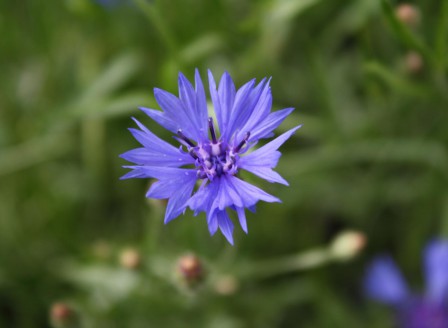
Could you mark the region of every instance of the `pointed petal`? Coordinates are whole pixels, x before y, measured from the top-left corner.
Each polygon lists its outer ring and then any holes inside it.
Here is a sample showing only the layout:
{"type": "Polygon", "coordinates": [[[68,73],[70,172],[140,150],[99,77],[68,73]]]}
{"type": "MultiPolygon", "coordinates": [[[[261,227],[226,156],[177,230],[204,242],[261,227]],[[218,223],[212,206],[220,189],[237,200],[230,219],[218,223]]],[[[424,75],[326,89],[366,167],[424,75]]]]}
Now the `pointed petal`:
{"type": "Polygon", "coordinates": [[[130,162],[140,165],[159,166],[178,167],[183,165],[192,164],[194,163],[194,159],[190,156],[177,150],[175,154],[154,152],[150,151],[145,148],[136,148],[138,149],[133,149],[120,155],[120,157],[130,162]]]}
{"type": "Polygon", "coordinates": [[[254,89],[252,96],[255,102],[254,107],[251,111],[250,116],[245,118],[245,120],[240,120],[240,126],[236,127],[235,131],[239,131],[235,139],[241,140],[246,132],[250,131],[251,135],[255,133],[255,138],[251,137],[250,140],[257,140],[257,136],[256,132],[259,127],[263,126],[264,122],[263,122],[268,116],[272,106],[272,98],[270,86],[269,86],[271,78],[264,84],[265,79],[263,79],[257,87],[263,87],[260,94],[254,89]]]}
{"type": "Polygon", "coordinates": [[[203,84],[202,80],[199,73],[198,69],[196,69],[195,72],[195,84],[197,117],[199,118],[200,125],[200,129],[203,129],[205,136],[207,136],[207,129],[208,129],[207,125],[208,113],[207,102],[203,84]]]}
{"type": "Polygon", "coordinates": [[[263,179],[267,180],[268,182],[275,183],[279,183],[284,185],[289,186],[288,182],[276,172],[272,170],[272,169],[268,167],[256,166],[246,166],[242,168],[258,176],[263,179]]]}
{"type": "Polygon", "coordinates": [[[238,216],[241,227],[243,231],[247,234],[248,232],[246,217],[244,208],[240,207],[236,207],[236,209],[238,216]]]}
{"type": "Polygon", "coordinates": [[[408,290],[400,272],[393,261],[393,260],[388,257],[380,257],[375,259],[368,268],[364,283],[364,289],[368,297],[383,303],[396,306],[405,301],[408,296],[408,290]]]}
{"type": "Polygon", "coordinates": [[[154,95],[158,104],[159,104],[162,109],[164,113],[171,121],[175,122],[177,130],[181,129],[186,136],[195,140],[200,140],[200,136],[198,134],[198,130],[195,124],[195,115],[191,114],[187,108],[183,105],[182,101],[175,96],[170,93],[162,89],[154,88],[154,95]]]}
{"type": "Polygon", "coordinates": [[[152,119],[160,125],[166,129],[174,133],[176,133],[179,128],[178,124],[162,112],[157,110],[142,107],[138,108],[141,110],[152,119]]]}
{"type": "Polygon", "coordinates": [[[135,178],[153,178],[161,180],[168,179],[178,179],[185,176],[185,178],[190,179],[196,179],[196,169],[187,169],[167,167],[155,167],[135,165],[136,166],[123,166],[124,168],[128,168],[133,170],[120,179],[135,178]],[[127,176],[131,174],[133,176],[127,176]]]}
{"type": "Polygon", "coordinates": [[[187,205],[196,213],[203,212],[207,213],[207,218],[210,218],[213,214],[211,210],[212,206],[220,187],[220,179],[215,179],[214,181],[210,182],[206,185],[199,188],[195,194],[191,197],[187,205]]]}
{"type": "Polygon", "coordinates": [[[216,213],[215,213],[208,219],[207,220],[209,231],[212,236],[215,234],[218,228],[218,218],[216,213]]]}
{"type": "Polygon", "coordinates": [[[222,110],[220,102],[218,93],[216,88],[216,84],[213,76],[210,70],[208,70],[209,90],[213,105],[217,120],[218,124],[219,130],[222,131],[223,121],[224,120],[223,115],[223,110],[222,110]]]}
{"type": "Polygon", "coordinates": [[[219,189],[215,199],[212,205],[212,209],[219,208],[217,209],[222,210],[233,205],[241,207],[243,206],[241,198],[237,192],[233,188],[230,181],[230,177],[222,176],[219,180],[219,189]]]}
{"type": "Polygon", "coordinates": [[[255,186],[237,178],[235,176],[229,177],[229,181],[234,190],[239,194],[245,208],[246,207],[250,207],[254,205],[261,200],[267,202],[281,202],[279,199],[267,193],[255,186]]]}
{"type": "Polygon", "coordinates": [[[249,140],[256,140],[269,137],[271,134],[295,108],[287,108],[282,110],[277,111],[270,114],[261,122],[255,126],[253,130],[251,130],[251,136],[249,140]]]}
{"type": "Polygon", "coordinates": [[[165,224],[177,217],[182,213],[183,213],[187,206],[187,202],[190,197],[196,182],[196,178],[188,180],[180,184],[175,192],[173,192],[168,202],[164,222],[165,224]]]}
{"type": "Polygon", "coordinates": [[[253,109],[248,104],[250,98],[251,92],[255,83],[255,78],[245,84],[236,92],[235,99],[233,105],[229,111],[228,120],[225,125],[221,133],[224,137],[225,140],[229,140],[235,131],[237,126],[238,120],[240,117],[245,115],[246,111],[250,111],[253,109]]]}
{"type": "MultiPolygon", "coordinates": [[[[207,128],[206,130],[207,117],[203,118],[202,112],[200,111],[204,109],[198,107],[197,99],[197,95],[195,90],[192,85],[185,76],[181,73],[179,73],[179,79],[178,79],[180,99],[183,105],[184,110],[187,116],[190,120],[197,134],[197,141],[203,140],[207,138],[207,128]]],[[[197,77],[196,82],[197,84],[197,77]]]]}
{"type": "MultiPolygon", "coordinates": [[[[248,92],[248,97],[243,100],[239,103],[235,102],[234,107],[232,110],[232,117],[229,123],[229,138],[233,135],[234,142],[238,142],[243,139],[245,134],[251,131],[253,127],[264,113],[262,113],[262,108],[258,106],[259,103],[263,103],[267,96],[267,92],[270,86],[266,86],[266,79],[263,79],[257,86],[253,87],[255,84],[254,80],[252,87],[248,92]]],[[[267,115],[270,110],[265,114],[267,115]]]]}
{"type": "Polygon", "coordinates": [[[266,166],[272,168],[276,166],[280,153],[276,152],[276,151],[285,141],[289,139],[294,132],[302,126],[301,125],[289,130],[260,148],[249,154],[239,159],[239,165],[244,168],[250,166],[266,166]]]}
{"type": "Polygon", "coordinates": [[[430,299],[436,302],[441,302],[444,300],[448,300],[448,240],[433,240],[426,248],[424,252],[424,262],[427,294],[430,299]]]}
{"type": "Polygon", "coordinates": [[[130,128],[129,130],[140,144],[146,148],[163,153],[167,153],[169,152],[173,153],[177,153],[178,149],[165,141],[161,139],[154,134],[135,118],[132,118],[141,130],[130,128]]]}
{"type": "Polygon", "coordinates": [[[219,102],[220,102],[221,115],[220,116],[221,120],[218,119],[218,124],[220,129],[221,135],[223,135],[228,124],[231,114],[232,109],[235,101],[236,91],[234,83],[228,72],[224,72],[221,78],[218,89],[219,102]]]}
{"type": "Polygon", "coordinates": [[[234,226],[232,222],[228,216],[226,211],[225,210],[223,211],[219,211],[217,212],[218,224],[220,229],[222,233],[231,245],[235,244],[234,243],[233,238],[233,234],[234,226]]]}

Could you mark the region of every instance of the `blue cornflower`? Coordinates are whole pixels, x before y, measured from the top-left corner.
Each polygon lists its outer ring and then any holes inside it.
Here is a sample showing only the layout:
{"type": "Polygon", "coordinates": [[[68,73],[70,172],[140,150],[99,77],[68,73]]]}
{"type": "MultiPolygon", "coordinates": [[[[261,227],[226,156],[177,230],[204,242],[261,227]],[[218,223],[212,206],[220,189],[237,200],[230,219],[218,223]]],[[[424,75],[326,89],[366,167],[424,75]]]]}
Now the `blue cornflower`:
{"type": "Polygon", "coordinates": [[[448,240],[435,240],[428,245],[424,252],[424,263],[426,286],[426,290],[424,295],[419,295],[413,294],[409,291],[403,278],[399,270],[391,258],[386,256],[379,257],[373,261],[369,267],[365,278],[364,285],[367,296],[378,301],[393,307],[395,310],[398,323],[400,327],[409,328],[448,328],[448,240]]]}
{"type": "Polygon", "coordinates": [[[154,88],[154,96],[163,111],[145,108],[139,108],[160,125],[176,134],[175,139],[182,145],[177,148],[157,137],[138,121],[133,118],[140,129],[129,129],[143,147],[126,152],[121,157],[137,165],[123,167],[133,169],[121,178],[153,178],[158,180],[150,188],[145,197],[160,199],[168,199],[164,222],[167,223],[181,214],[189,207],[196,214],[205,211],[210,232],[212,236],[219,228],[228,241],[233,245],[233,232],[234,226],[228,214],[231,209],[236,212],[242,229],[247,233],[245,209],[255,211],[255,204],[260,200],[268,202],[280,202],[279,199],[244,181],[237,176],[239,170],[244,169],[270,182],[289,185],[279,174],[272,170],[277,164],[281,153],[277,150],[300,126],[295,127],[255,151],[247,152],[261,139],[271,137],[275,128],[292,112],[294,108],[288,108],[271,113],[272,98],[269,84],[270,80],[264,79],[256,85],[255,78],[237,90],[229,74],[224,73],[217,89],[213,76],[209,70],[209,87],[217,123],[208,113],[206,97],[202,81],[197,69],[195,75],[195,87],[179,72],[179,98],[163,90],[154,88]]]}

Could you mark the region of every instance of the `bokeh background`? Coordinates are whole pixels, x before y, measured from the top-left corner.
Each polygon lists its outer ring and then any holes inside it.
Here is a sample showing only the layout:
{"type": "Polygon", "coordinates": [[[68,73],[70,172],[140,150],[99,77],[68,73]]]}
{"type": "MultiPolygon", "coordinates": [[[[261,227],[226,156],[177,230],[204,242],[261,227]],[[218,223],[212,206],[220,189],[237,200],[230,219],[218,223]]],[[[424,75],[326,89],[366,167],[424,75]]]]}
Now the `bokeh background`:
{"type": "Polygon", "coordinates": [[[75,320],[82,327],[391,327],[394,318],[388,309],[364,299],[361,282],[368,262],[379,252],[393,255],[416,291],[422,288],[421,250],[429,239],[448,234],[448,113],[447,65],[448,1],[415,1],[411,7],[390,0],[231,0],[109,1],[69,0],[59,1],[0,0],[0,327],[72,327],[75,320]],[[118,155],[138,145],[126,129],[134,125],[129,116],[134,116],[167,141],[172,137],[139,111],[138,106],[158,108],[151,91],[156,86],[177,94],[177,75],[180,70],[191,80],[197,67],[205,80],[207,67],[218,76],[227,69],[238,86],[253,78],[272,76],[273,108],[296,107],[295,112],[285,121],[277,133],[303,122],[303,128],[284,146],[278,170],[290,183],[290,187],[273,185],[247,175],[250,180],[283,200],[283,204],[259,204],[256,214],[248,214],[249,236],[236,228],[236,246],[230,246],[220,234],[210,238],[204,216],[194,217],[188,212],[166,226],[162,225],[165,203],[144,199],[149,180],[118,180],[126,171],[118,155]]]}

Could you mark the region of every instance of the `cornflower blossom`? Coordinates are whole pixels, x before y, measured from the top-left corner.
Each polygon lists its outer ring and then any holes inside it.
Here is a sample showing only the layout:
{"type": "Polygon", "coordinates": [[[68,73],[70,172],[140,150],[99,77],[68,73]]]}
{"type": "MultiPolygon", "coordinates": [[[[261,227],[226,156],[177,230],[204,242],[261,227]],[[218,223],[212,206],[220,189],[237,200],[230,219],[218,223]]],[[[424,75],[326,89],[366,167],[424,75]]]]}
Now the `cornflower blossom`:
{"type": "Polygon", "coordinates": [[[372,262],[367,271],[364,283],[365,290],[368,297],[390,306],[395,310],[397,323],[399,327],[408,328],[444,328],[448,327],[448,240],[435,240],[428,245],[424,251],[424,262],[426,289],[423,295],[414,294],[410,292],[399,270],[392,259],[386,256],[379,257],[372,262]]]}
{"type": "Polygon", "coordinates": [[[273,132],[294,109],[288,108],[271,113],[272,98],[269,84],[270,80],[264,79],[256,85],[255,78],[237,90],[229,74],[224,73],[217,89],[213,76],[209,70],[209,89],[217,123],[208,113],[205,91],[199,72],[195,71],[195,88],[181,72],[178,79],[179,98],[161,89],[154,88],[155,99],[163,111],[145,108],[139,108],[157,123],[175,134],[175,138],[180,144],[179,149],[160,139],[133,117],[139,129],[129,129],[143,147],[131,150],[120,156],[126,160],[137,165],[123,166],[132,170],[121,178],[153,178],[159,180],[151,185],[145,197],[160,199],[168,199],[164,222],[167,223],[180,215],[189,207],[196,215],[200,212],[205,212],[210,233],[214,235],[218,229],[233,246],[233,234],[234,226],[227,212],[232,210],[236,212],[242,229],[247,233],[245,208],[254,211],[257,201],[280,202],[277,198],[238,177],[239,170],[244,169],[272,183],[289,184],[279,174],[272,170],[276,166],[281,154],[277,149],[301,126],[293,128],[256,150],[248,151],[261,139],[271,137],[273,132]]]}

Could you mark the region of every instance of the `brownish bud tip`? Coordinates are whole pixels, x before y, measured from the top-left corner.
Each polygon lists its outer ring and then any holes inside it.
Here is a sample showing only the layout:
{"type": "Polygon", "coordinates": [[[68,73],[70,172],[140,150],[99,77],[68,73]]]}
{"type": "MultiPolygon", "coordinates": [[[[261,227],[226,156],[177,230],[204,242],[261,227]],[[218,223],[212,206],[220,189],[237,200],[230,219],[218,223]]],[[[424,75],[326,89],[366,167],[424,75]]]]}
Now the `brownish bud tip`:
{"type": "Polygon", "coordinates": [[[204,280],[205,276],[205,271],[202,263],[200,259],[195,255],[189,254],[190,255],[185,255],[180,258],[177,265],[177,270],[181,278],[185,284],[189,287],[195,287],[204,280]]]}
{"type": "Polygon", "coordinates": [[[406,56],[404,60],[405,67],[407,72],[411,74],[416,74],[421,72],[424,64],[421,56],[418,52],[410,51],[406,56]]]}
{"type": "Polygon", "coordinates": [[[395,10],[396,12],[397,18],[404,24],[410,27],[416,27],[419,25],[420,21],[420,12],[416,7],[412,5],[407,3],[403,3],[403,4],[398,5],[395,10]]]}
{"type": "Polygon", "coordinates": [[[77,314],[72,307],[65,303],[61,302],[57,302],[52,305],[50,311],[50,320],[53,327],[58,328],[67,328],[78,327],[79,323],[77,314]]]}
{"type": "Polygon", "coordinates": [[[334,257],[343,260],[347,260],[352,258],[359,254],[365,246],[367,241],[366,236],[362,232],[354,231],[343,231],[334,239],[330,247],[330,250],[334,257]]]}

